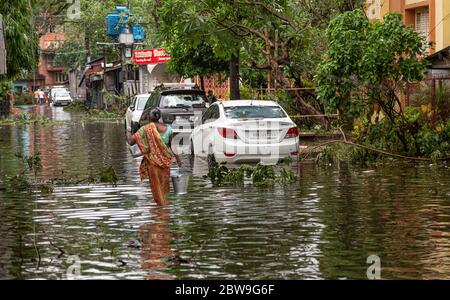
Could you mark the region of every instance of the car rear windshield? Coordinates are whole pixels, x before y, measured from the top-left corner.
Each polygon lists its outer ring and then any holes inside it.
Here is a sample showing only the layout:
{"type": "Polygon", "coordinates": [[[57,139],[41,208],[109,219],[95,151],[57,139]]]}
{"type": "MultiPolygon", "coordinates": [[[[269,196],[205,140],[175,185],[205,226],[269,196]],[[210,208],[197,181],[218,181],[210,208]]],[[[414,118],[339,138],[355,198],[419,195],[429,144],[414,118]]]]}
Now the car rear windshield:
{"type": "Polygon", "coordinates": [[[225,107],[225,114],[227,118],[232,119],[251,119],[272,118],[285,118],[287,117],[281,107],[277,106],[236,106],[234,107],[225,107]]]}
{"type": "Polygon", "coordinates": [[[161,96],[160,108],[185,108],[200,107],[204,107],[206,102],[206,96],[199,94],[166,94],[161,96]]]}
{"type": "Polygon", "coordinates": [[[55,96],[58,97],[68,97],[71,95],[67,92],[56,92],[55,96]]]}

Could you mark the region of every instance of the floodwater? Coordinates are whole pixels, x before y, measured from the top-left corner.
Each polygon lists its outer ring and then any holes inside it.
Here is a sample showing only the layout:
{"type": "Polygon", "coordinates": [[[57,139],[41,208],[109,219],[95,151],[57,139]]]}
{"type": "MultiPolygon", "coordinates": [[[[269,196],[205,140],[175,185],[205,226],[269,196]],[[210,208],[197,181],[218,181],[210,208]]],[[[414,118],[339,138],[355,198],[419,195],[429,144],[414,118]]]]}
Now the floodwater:
{"type": "MultiPolygon", "coordinates": [[[[64,121],[61,125],[45,127],[25,126],[0,126],[0,177],[18,174],[23,167],[14,154],[20,152],[29,155],[40,153],[43,167],[42,178],[73,177],[82,178],[94,173],[103,166],[112,164],[121,179],[116,187],[104,185],[80,185],[57,187],[52,194],[9,193],[0,187],[0,279],[64,279],[68,278],[95,279],[367,279],[368,256],[377,255],[380,259],[382,279],[450,279],[450,170],[445,166],[403,164],[366,169],[355,168],[342,163],[339,167],[318,167],[312,164],[301,165],[299,181],[286,188],[258,188],[247,184],[244,188],[216,187],[201,176],[206,175],[206,162],[195,159],[188,196],[171,196],[169,207],[159,208],[154,204],[147,182],[140,182],[138,171],[139,161],[132,158],[125,143],[122,122],[83,122],[75,113],[66,113],[60,108],[39,107],[38,112],[51,118],[64,121]]],[[[185,164],[191,166],[186,157],[185,164]]]]}

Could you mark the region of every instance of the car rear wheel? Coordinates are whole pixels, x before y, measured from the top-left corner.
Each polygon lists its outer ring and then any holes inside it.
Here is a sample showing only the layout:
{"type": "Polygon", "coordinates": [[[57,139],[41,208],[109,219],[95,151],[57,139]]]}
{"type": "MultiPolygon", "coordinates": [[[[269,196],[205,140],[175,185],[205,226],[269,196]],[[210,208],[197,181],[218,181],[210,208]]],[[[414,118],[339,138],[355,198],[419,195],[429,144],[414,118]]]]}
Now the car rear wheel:
{"type": "Polygon", "coordinates": [[[210,145],[208,154],[207,158],[208,168],[210,171],[212,168],[216,163],[216,159],[214,154],[212,150],[212,148],[210,145]]]}
{"type": "Polygon", "coordinates": [[[191,139],[190,142],[190,153],[189,158],[191,166],[193,166],[195,158],[195,154],[193,141],[191,139]]]}

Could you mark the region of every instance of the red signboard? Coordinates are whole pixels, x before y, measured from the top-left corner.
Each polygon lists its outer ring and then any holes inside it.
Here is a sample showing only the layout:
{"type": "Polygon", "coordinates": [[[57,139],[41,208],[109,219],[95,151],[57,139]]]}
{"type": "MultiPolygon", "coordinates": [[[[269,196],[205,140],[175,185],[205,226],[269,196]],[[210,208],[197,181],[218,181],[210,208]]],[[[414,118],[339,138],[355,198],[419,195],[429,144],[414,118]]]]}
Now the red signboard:
{"type": "Polygon", "coordinates": [[[157,48],[159,49],[143,50],[135,50],[133,56],[133,64],[142,65],[164,63],[170,60],[170,56],[167,54],[163,48],[157,48]]]}
{"type": "Polygon", "coordinates": [[[157,48],[159,49],[153,49],[153,53],[152,64],[163,63],[164,63],[170,60],[170,56],[165,52],[165,49],[161,48],[157,48]]]}
{"type": "Polygon", "coordinates": [[[135,50],[133,54],[133,60],[132,58],[133,64],[141,65],[145,65],[150,64],[152,63],[153,51],[154,50],[135,50]]]}

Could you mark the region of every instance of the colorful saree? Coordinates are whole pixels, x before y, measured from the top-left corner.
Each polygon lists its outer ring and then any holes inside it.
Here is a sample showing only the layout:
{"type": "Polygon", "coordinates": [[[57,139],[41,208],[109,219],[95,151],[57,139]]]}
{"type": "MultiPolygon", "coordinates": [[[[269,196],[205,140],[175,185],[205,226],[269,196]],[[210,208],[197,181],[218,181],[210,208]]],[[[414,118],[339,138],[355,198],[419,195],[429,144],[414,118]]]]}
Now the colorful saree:
{"type": "Polygon", "coordinates": [[[169,147],[164,143],[154,123],[149,123],[149,124],[141,128],[133,136],[135,141],[143,155],[143,159],[140,166],[140,174],[141,180],[150,179],[150,185],[155,201],[160,205],[166,205],[168,201],[167,197],[170,190],[170,168],[172,164],[173,153],[169,147]]]}

